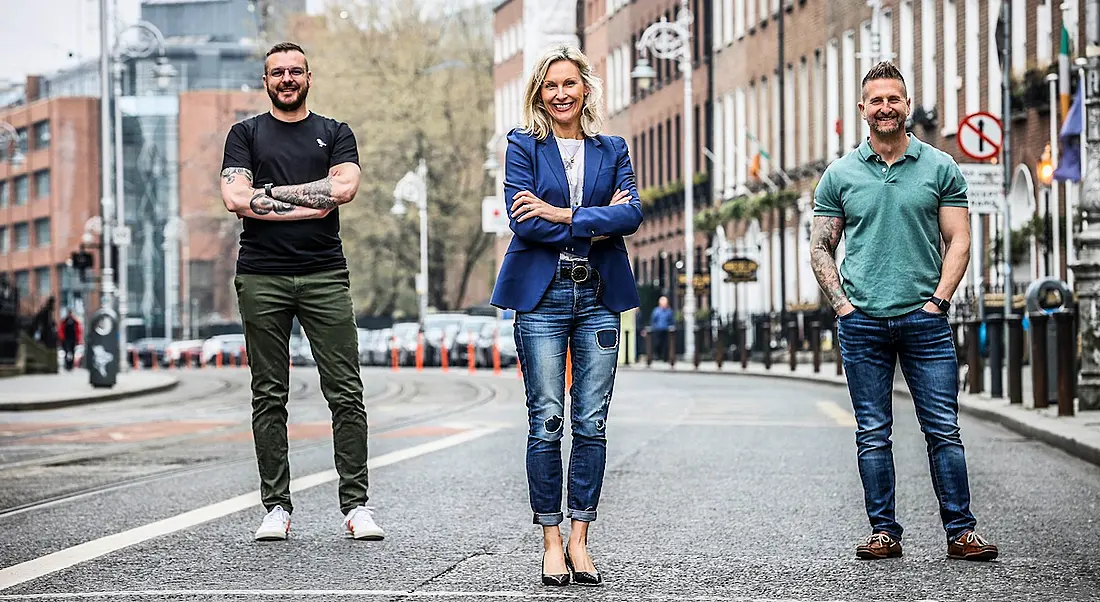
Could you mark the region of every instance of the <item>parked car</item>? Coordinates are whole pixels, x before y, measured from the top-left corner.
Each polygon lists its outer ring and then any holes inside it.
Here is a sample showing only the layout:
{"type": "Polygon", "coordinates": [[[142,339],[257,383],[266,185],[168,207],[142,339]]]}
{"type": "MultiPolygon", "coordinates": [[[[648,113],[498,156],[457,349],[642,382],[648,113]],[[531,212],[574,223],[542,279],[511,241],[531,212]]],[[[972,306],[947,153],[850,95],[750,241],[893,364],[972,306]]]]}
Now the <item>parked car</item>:
{"type": "MultiPolygon", "coordinates": [[[[415,364],[415,357],[419,331],[419,324],[416,322],[404,322],[393,325],[393,337],[390,344],[387,348],[389,350],[396,348],[398,351],[398,360],[400,365],[410,366],[415,364]]],[[[387,363],[389,363],[389,357],[387,357],[387,363]]]]}
{"type": "Polygon", "coordinates": [[[492,356],[493,345],[495,340],[499,353],[501,367],[513,366],[517,361],[517,354],[514,336],[514,322],[510,320],[500,320],[484,324],[479,334],[476,345],[477,361],[478,366],[490,367],[493,365],[492,356]]]}
{"type": "Polygon", "coordinates": [[[369,350],[368,346],[373,335],[373,332],[364,328],[357,328],[358,352],[358,360],[360,365],[368,365],[368,360],[369,350]]]}
{"type": "Polygon", "coordinates": [[[161,365],[166,367],[171,366],[180,367],[185,365],[198,368],[201,364],[202,350],[204,342],[202,339],[194,340],[174,341],[168,344],[162,358],[161,365]]]}
{"type": "Polygon", "coordinates": [[[138,366],[145,368],[152,368],[155,361],[158,366],[165,364],[163,362],[165,351],[171,341],[166,338],[161,338],[150,337],[135,340],[132,344],[128,345],[128,357],[132,366],[136,355],[138,366]]]}
{"type": "Polygon", "coordinates": [[[468,316],[458,313],[438,313],[425,315],[424,324],[424,365],[441,365],[442,357],[442,350],[445,346],[448,350],[452,346],[454,336],[458,331],[459,325],[468,316]]]}
{"type": "Polygon", "coordinates": [[[211,337],[204,342],[202,348],[202,360],[204,365],[216,365],[218,353],[221,352],[223,365],[239,363],[245,346],[245,339],[243,334],[226,334],[211,337]]]}
{"type": "MultiPolygon", "coordinates": [[[[466,315],[459,327],[450,350],[450,362],[455,365],[468,363],[469,344],[473,343],[476,349],[479,333],[486,324],[493,324],[498,320],[494,317],[466,315]]],[[[475,363],[476,361],[476,350],[475,352],[475,363]]]]}
{"type": "Polygon", "coordinates": [[[385,328],[378,331],[369,346],[368,353],[369,364],[373,366],[380,366],[387,365],[390,360],[390,349],[393,332],[392,328],[385,328]]]}

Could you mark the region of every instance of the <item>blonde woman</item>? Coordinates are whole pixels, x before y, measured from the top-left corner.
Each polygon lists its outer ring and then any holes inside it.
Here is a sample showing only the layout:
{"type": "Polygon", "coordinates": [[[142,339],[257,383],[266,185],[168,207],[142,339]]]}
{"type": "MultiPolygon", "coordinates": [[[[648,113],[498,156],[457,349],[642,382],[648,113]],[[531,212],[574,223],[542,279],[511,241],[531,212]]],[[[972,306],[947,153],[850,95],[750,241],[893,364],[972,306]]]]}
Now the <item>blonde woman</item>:
{"type": "Polygon", "coordinates": [[[526,465],[534,524],[543,526],[544,544],[542,582],[546,585],[599,585],[603,582],[587,550],[589,524],[595,520],[605,468],[607,419],[618,357],[620,312],[639,306],[638,297],[623,237],[636,231],[644,219],[624,138],[600,135],[600,83],[586,57],[575,47],[564,45],[552,48],[538,61],[526,86],[523,127],[509,132],[504,181],[505,199],[514,236],[500,269],[492,300],[494,306],[515,310],[515,338],[526,390],[529,425],[526,465]],[[565,517],[562,511],[563,480],[561,442],[566,426],[564,386],[567,348],[572,352],[573,377],[568,425],[572,435],[567,504],[571,525],[568,544],[564,546],[559,528],[565,517]]]}

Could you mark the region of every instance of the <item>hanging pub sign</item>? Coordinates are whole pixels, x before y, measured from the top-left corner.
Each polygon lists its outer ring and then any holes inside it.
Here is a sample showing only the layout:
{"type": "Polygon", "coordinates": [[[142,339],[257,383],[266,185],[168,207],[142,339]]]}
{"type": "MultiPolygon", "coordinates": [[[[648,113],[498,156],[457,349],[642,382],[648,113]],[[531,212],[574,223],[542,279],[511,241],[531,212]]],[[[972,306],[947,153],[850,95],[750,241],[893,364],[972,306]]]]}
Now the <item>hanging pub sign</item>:
{"type": "MultiPolygon", "coordinates": [[[[708,274],[695,274],[693,279],[694,281],[694,287],[697,291],[706,289],[710,286],[711,280],[711,276],[708,274]]],[[[686,274],[680,273],[677,279],[678,283],[681,288],[686,288],[686,274]]]]}
{"type": "Polygon", "coordinates": [[[759,267],[758,263],[751,259],[743,257],[729,259],[722,264],[722,268],[727,274],[726,282],[735,283],[750,282],[754,282],[758,279],[756,273],[759,267]]]}

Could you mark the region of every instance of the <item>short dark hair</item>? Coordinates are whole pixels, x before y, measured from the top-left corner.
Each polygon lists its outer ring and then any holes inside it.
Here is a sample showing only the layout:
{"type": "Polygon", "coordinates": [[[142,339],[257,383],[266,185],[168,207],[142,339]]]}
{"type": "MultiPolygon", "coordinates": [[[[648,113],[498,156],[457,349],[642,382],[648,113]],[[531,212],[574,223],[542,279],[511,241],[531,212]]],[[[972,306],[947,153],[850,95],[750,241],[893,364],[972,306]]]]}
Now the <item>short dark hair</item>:
{"type": "Polygon", "coordinates": [[[903,76],[897,67],[891,61],[882,61],[875,65],[867,72],[862,81],[861,91],[869,81],[879,79],[891,79],[900,81],[904,90],[906,90],[906,85],[903,76]]]}
{"type": "MultiPolygon", "coordinates": [[[[301,46],[292,42],[280,42],[271,47],[265,56],[265,64],[267,58],[277,53],[288,52],[298,52],[305,56],[305,51],[301,46]]],[[[308,57],[306,60],[306,69],[308,72],[308,57]]],[[[265,66],[265,72],[266,70],[266,64],[265,66]]]]}

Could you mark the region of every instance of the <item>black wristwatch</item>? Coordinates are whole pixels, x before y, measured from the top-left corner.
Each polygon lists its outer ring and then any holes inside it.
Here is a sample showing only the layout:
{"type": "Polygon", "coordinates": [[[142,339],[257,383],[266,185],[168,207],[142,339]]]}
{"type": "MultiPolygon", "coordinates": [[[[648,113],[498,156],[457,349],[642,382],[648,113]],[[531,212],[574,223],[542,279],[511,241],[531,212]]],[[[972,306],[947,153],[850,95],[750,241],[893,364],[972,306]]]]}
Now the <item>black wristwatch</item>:
{"type": "Polygon", "coordinates": [[[932,303],[943,312],[947,313],[950,307],[950,302],[946,300],[933,296],[929,301],[932,303]]]}
{"type": "Polygon", "coordinates": [[[272,191],[273,185],[272,183],[268,183],[264,185],[264,191],[266,196],[272,198],[273,198],[272,191]]]}

